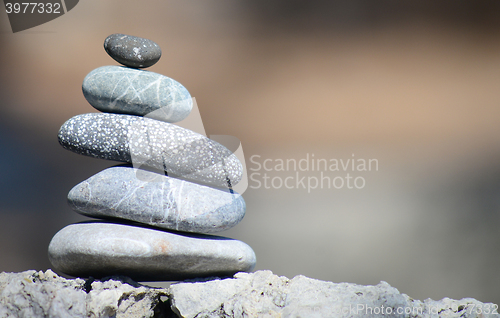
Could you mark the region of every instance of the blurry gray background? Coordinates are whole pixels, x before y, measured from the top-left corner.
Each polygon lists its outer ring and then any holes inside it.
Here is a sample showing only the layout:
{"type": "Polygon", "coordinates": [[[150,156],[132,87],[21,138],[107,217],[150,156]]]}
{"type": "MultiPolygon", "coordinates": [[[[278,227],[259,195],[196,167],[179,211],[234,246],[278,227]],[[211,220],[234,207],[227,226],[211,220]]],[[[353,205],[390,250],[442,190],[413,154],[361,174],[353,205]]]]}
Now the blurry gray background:
{"type": "MultiPolygon", "coordinates": [[[[0,12],[0,272],[50,268],[46,253],[50,238],[63,226],[86,218],[75,213],[66,205],[66,196],[71,187],[114,163],[73,154],[58,145],[57,132],[62,123],[74,115],[94,111],[81,94],[81,83],[86,74],[99,66],[116,64],[102,49],[103,40],[112,33],[125,33],[155,40],[164,51],[161,60],[149,70],[177,79],[196,97],[207,133],[237,136],[241,140],[249,169],[255,167],[248,158],[260,154],[260,162],[266,159],[303,159],[308,155],[326,159],[375,158],[379,160],[379,171],[350,173],[366,179],[365,189],[265,189],[248,189],[244,196],[247,203],[247,216],[238,226],[220,234],[243,240],[254,248],[258,259],[256,269],[267,269],[290,278],[299,274],[323,280],[374,285],[383,280],[416,299],[474,297],[486,302],[500,303],[500,1],[481,1],[321,1],[207,0],[203,1],[109,0],[84,0],[64,16],[35,28],[12,35],[6,13],[0,12]]],[[[296,173],[268,171],[268,176],[285,178],[296,173]]],[[[304,177],[319,175],[315,172],[301,172],[304,177]]],[[[346,173],[325,172],[332,178],[346,173]]]]}

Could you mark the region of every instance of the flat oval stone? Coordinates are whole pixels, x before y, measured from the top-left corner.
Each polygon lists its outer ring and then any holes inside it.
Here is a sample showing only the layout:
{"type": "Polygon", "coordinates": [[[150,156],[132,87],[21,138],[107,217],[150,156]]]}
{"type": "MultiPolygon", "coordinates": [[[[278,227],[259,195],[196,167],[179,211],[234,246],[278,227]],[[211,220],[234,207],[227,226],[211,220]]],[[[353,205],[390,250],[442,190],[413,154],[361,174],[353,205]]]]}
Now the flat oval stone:
{"type": "Polygon", "coordinates": [[[177,179],[149,171],[122,166],[117,166],[104,170],[75,186],[68,194],[68,200],[71,207],[80,214],[100,218],[119,218],[139,222],[157,227],[181,231],[201,233],[210,233],[222,231],[233,227],[243,219],[245,212],[245,202],[242,196],[233,192],[220,190],[177,179]]]}
{"type": "Polygon", "coordinates": [[[161,58],[161,50],[158,44],[151,40],[134,36],[119,34],[112,34],[105,39],[104,44],[104,49],[113,59],[122,64],[130,67],[139,68],[145,68],[153,65],[161,58]]]}
{"type": "Polygon", "coordinates": [[[238,240],[217,236],[198,234],[176,233],[132,225],[103,222],[89,222],[69,225],[59,231],[52,239],[48,247],[49,260],[55,268],[69,275],[81,277],[102,277],[116,275],[125,275],[135,280],[142,281],[179,280],[189,278],[215,276],[229,276],[241,271],[250,271],[254,268],[256,261],[255,253],[250,246],[238,240]]]}
{"type": "Polygon", "coordinates": [[[141,70],[118,66],[104,66],[93,70],[86,76],[83,82],[82,89],[84,96],[91,105],[99,111],[113,113],[129,114],[143,116],[155,111],[161,113],[161,117],[157,119],[172,123],[180,121],[186,118],[191,112],[193,105],[192,97],[184,86],[172,79],[157,73],[141,70]]]}
{"type": "Polygon", "coordinates": [[[243,171],[240,161],[231,151],[218,143],[199,134],[172,124],[148,118],[135,116],[103,113],[89,113],[75,116],[64,123],[60,129],[58,136],[59,142],[63,147],[76,153],[102,159],[113,160],[132,163],[136,168],[146,166],[167,172],[169,176],[176,177],[200,183],[227,188],[237,184],[241,180],[243,171]]]}

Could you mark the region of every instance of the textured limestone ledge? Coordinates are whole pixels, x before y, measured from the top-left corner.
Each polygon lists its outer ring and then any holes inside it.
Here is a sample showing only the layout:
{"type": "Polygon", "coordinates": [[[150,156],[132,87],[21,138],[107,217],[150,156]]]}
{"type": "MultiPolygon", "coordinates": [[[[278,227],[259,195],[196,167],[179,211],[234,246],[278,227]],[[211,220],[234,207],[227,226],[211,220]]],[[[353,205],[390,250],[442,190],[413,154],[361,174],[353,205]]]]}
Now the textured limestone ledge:
{"type": "Polygon", "coordinates": [[[481,317],[500,317],[498,313],[492,313],[496,307],[492,304],[485,304],[470,298],[459,300],[444,299],[439,301],[428,300],[422,301],[414,300],[384,282],[374,286],[364,286],[346,283],[335,283],[316,280],[301,276],[290,279],[274,275],[269,271],[259,271],[251,274],[237,273],[234,278],[184,282],[173,284],[168,288],[153,288],[139,284],[125,277],[114,277],[101,281],[90,279],[66,279],[58,276],[49,269],[44,273],[32,270],[19,273],[0,273],[0,317],[184,317],[308,317],[481,317]]]}

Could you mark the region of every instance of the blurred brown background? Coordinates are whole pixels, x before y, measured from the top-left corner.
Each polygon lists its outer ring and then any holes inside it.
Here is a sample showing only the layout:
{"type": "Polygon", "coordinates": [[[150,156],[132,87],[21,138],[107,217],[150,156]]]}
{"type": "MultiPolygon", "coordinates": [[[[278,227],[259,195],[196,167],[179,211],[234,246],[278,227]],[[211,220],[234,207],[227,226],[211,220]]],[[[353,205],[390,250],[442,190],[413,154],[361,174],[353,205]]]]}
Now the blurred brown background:
{"type": "MultiPolygon", "coordinates": [[[[116,64],[102,49],[104,38],[116,32],[151,38],[162,47],[163,57],[151,70],[179,80],[196,98],[208,133],[237,136],[242,142],[248,168],[255,168],[248,159],[257,154],[262,159],[303,159],[307,154],[326,159],[375,158],[379,160],[379,171],[352,173],[367,180],[365,189],[315,189],[248,189],[244,196],[247,203],[247,216],[237,227],[220,234],[243,240],[253,247],[258,257],[257,269],[271,269],[274,273],[291,277],[300,274],[324,280],[374,285],[383,280],[416,299],[473,297],[486,302],[500,303],[500,1],[487,1],[321,1],[207,0],[203,1],[109,0],[84,0],[64,16],[35,28],[12,35],[6,13],[0,15],[0,272],[50,268],[46,253],[50,238],[64,225],[86,219],[69,210],[65,198],[71,187],[114,163],[76,155],[59,147],[56,135],[61,124],[72,116],[94,111],[81,94],[81,83],[86,74],[99,66],[116,64]]],[[[283,178],[296,173],[269,171],[267,176],[283,178]]],[[[317,176],[318,172],[303,172],[303,176],[317,176]]],[[[326,172],[332,177],[346,173],[326,172]]]]}

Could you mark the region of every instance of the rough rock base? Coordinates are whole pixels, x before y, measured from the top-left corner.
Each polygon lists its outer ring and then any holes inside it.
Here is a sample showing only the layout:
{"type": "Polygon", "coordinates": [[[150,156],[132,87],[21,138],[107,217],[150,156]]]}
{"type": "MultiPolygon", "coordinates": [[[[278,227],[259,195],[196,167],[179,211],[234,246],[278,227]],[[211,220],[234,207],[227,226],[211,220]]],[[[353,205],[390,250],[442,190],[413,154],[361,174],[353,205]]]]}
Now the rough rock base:
{"type": "Polygon", "coordinates": [[[302,317],[306,318],[325,317],[500,317],[497,306],[493,304],[485,304],[470,298],[459,300],[444,299],[439,301],[428,300],[422,301],[412,299],[384,282],[374,286],[364,286],[346,283],[334,283],[297,276],[291,279],[274,275],[269,271],[258,271],[254,273],[237,273],[234,278],[222,279],[216,278],[176,283],[167,288],[153,288],[139,284],[125,277],[112,277],[101,281],[92,279],[66,279],[58,276],[50,270],[44,272],[31,270],[19,273],[0,273],[0,317],[192,317],[200,318],[205,317],[302,317]]]}

